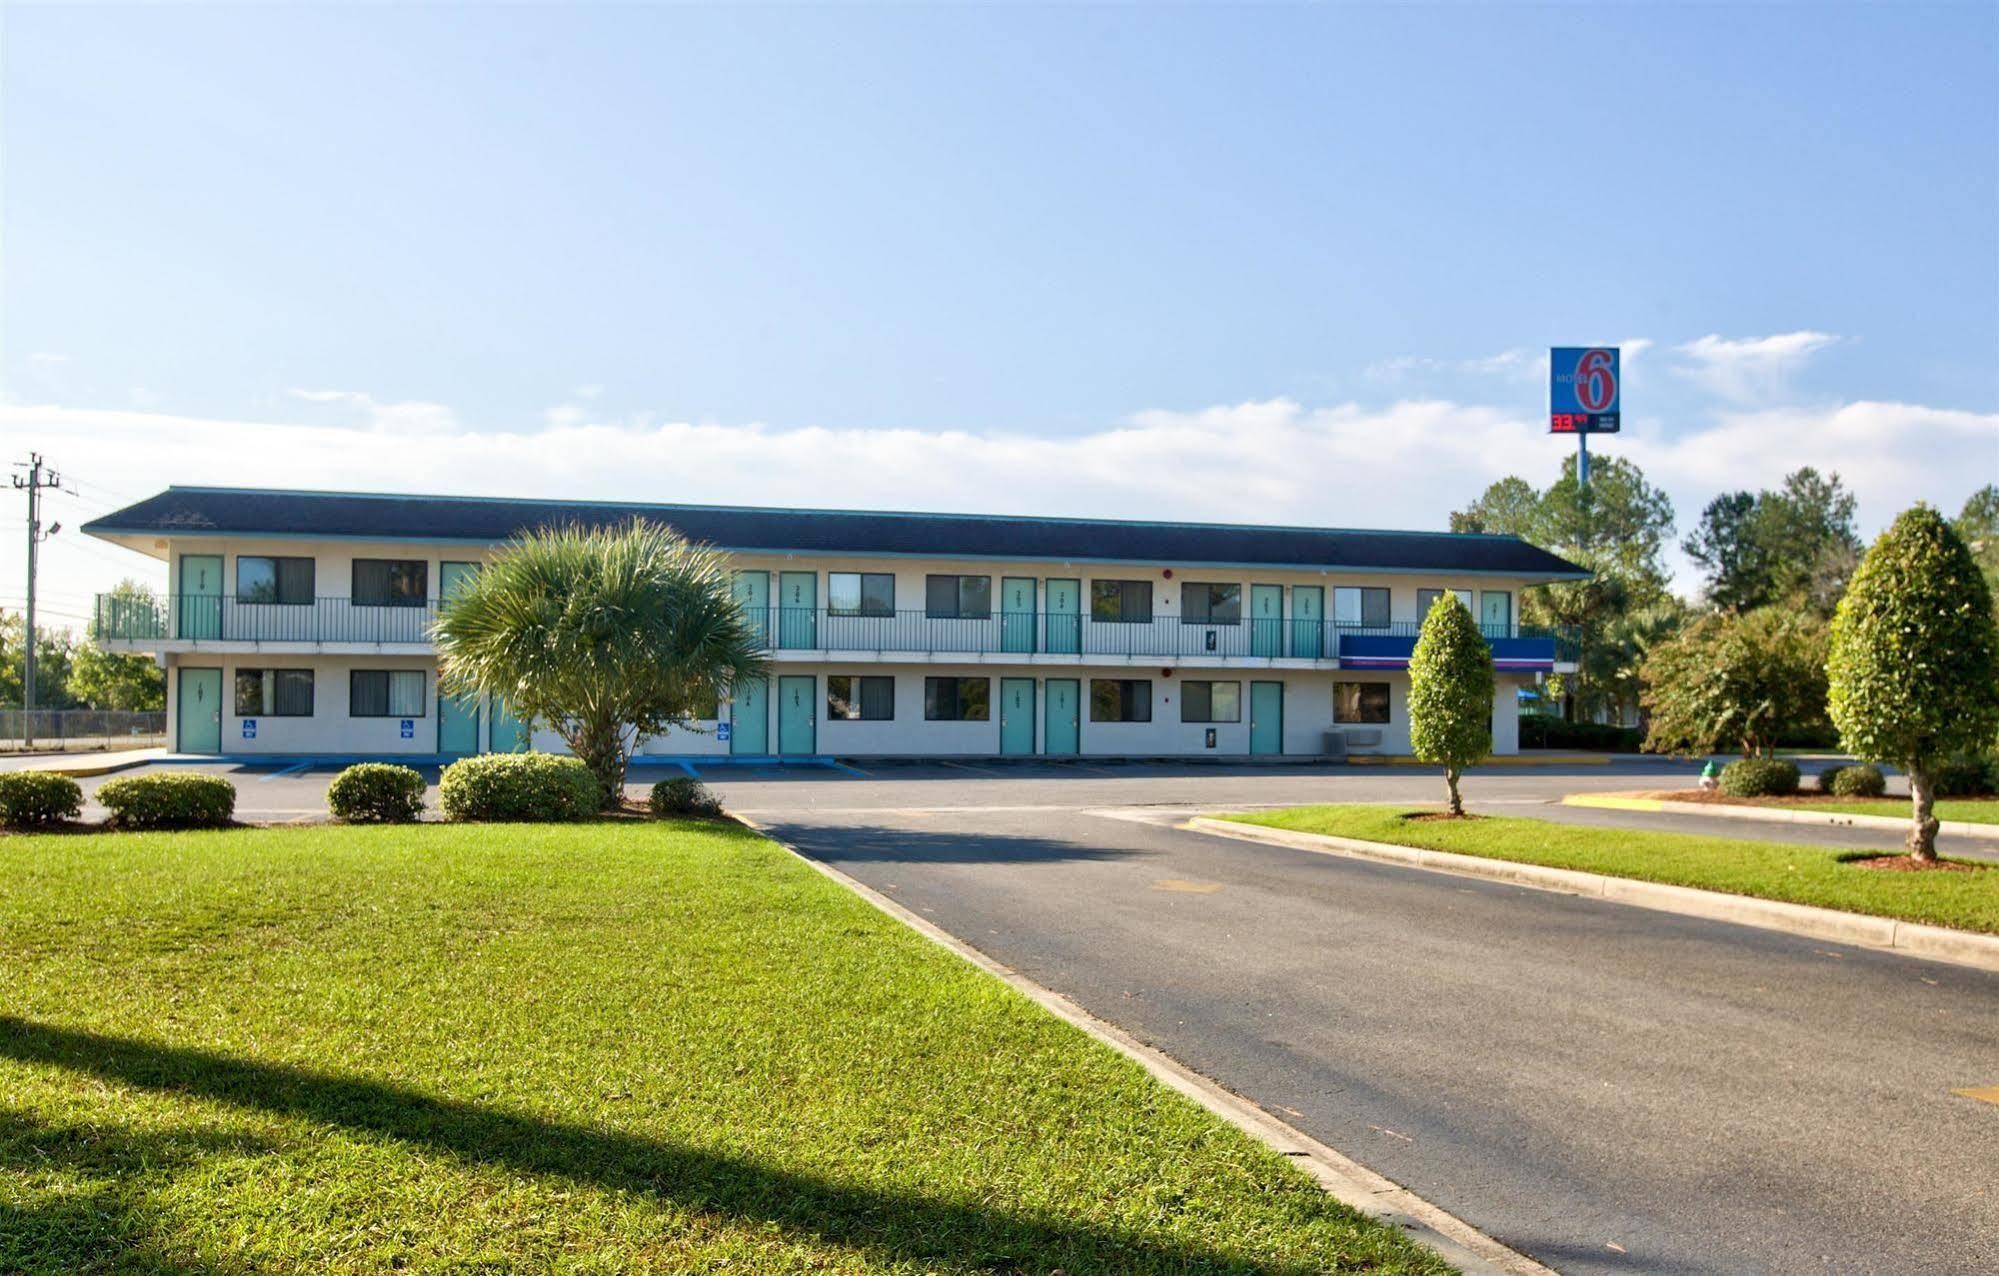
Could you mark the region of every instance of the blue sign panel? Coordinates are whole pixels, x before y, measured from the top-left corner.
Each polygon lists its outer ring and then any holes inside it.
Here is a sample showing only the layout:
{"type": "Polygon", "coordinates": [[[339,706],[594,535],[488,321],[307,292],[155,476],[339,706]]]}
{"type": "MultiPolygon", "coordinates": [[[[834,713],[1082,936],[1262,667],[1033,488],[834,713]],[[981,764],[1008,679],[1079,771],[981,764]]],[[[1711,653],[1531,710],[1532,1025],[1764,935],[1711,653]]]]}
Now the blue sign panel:
{"type": "Polygon", "coordinates": [[[400,721],[400,738],[405,739],[414,739],[415,724],[413,720],[404,719],[400,721]]]}
{"type": "Polygon", "coordinates": [[[732,727],[730,722],[724,721],[717,724],[717,740],[725,743],[731,741],[732,727]]]}
{"type": "Polygon", "coordinates": [[[1621,372],[1619,347],[1594,347],[1590,348],[1552,348],[1551,353],[1550,407],[1550,432],[1560,434],[1619,433],[1620,427],[1621,372]]]}
{"type": "Polygon", "coordinates": [[[252,718],[241,719],[241,733],[243,739],[255,739],[257,735],[257,720],[252,718]]]}

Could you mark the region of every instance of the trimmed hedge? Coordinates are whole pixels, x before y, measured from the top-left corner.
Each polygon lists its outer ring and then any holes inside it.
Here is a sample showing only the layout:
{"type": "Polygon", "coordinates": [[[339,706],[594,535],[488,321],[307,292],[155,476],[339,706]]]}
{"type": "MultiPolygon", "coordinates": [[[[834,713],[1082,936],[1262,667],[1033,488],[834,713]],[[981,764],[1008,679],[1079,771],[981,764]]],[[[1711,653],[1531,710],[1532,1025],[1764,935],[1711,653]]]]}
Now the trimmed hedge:
{"type": "Polygon", "coordinates": [[[1737,797],[1786,796],[1795,794],[1799,789],[1800,775],[1798,767],[1788,760],[1771,758],[1744,758],[1731,762],[1722,769],[1719,779],[1720,793],[1737,797]]]}
{"type": "Polygon", "coordinates": [[[1638,753],[1644,732],[1637,728],[1586,722],[1572,722],[1549,716],[1530,714],[1519,718],[1519,740],[1521,748],[1570,749],[1638,753]]]}
{"type": "Polygon", "coordinates": [[[134,829],[225,827],[232,822],[236,791],[234,785],[222,777],[201,774],[165,772],[122,778],[107,782],[96,791],[96,800],[111,812],[111,823],[116,827],[134,829]]]}
{"type": "Polygon", "coordinates": [[[0,827],[11,828],[45,827],[77,818],[81,809],[81,789],[73,778],[48,772],[14,771],[0,774],[0,827]]]}
{"type": "Polygon", "coordinates": [[[1999,760],[1976,756],[1962,756],[1948,760],[1936,768],[1933,777],[1934,797],[1988,796],[1999,789],[1999,760]]]}
{"type": "Polygon", "coordinates": [[[331,781],[327,793],[330,814],[343,821],[357,823],[403,823],[417,821],[422,813],[426,784],[420,772],[406,766],[381,763],[362,763],[345,768],[331,781]]]}
{"type": "Polygon", "coordinates": [[[1885,794],[1885,777],[1878,768],[1870,764],[1859,764],[1836,768],[1820,777],[1820,789],[1840,797],[1879,797],[1885,794]]]}
{"type": "Polygon", "coordinates": [[[719,816],[723,809],[720,800],[696,778],[681,776],[654,784],[648,799],[648,808],[654,816],[691,816],[710,817],[719,816]]]}
{"type": "Polygon", "coordinates": [[[590,769],[577,758],[530,752],[482,755],[466,758],[445,768],[440,782],[440,798],[445,817],[454,820],[505,821],[571,821],[589,818],[599,811],[602,793],[590,769]]]}

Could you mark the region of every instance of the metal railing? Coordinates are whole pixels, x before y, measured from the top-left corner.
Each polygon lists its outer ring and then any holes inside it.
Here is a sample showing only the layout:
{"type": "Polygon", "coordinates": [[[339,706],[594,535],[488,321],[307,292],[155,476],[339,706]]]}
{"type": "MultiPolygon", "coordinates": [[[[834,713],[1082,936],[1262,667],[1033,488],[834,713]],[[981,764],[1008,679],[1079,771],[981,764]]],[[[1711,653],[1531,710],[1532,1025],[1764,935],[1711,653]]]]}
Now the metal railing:
{"type": "MultiPolygon", "coordinates": [[[[750,608],[750,620],[767,644],[777,650],[944,654],[1070,654],[1082,656],[1332,659],[1356,641],[1376,658],[1406,657],[1420,631],[1420,621],[1367,625],[1308,618],[1246,619],[1231,623],[1160,616],[1134,621],[1107,620],[1072,612],[996,612],[980,616],[943,616],[920,610],[856,614],[827,608],[750,608]]],[[[267,604],[213,596],[172,596],[156,602],[100,594],[92,631],[102,638],[132,641],[358,643],[427,644],[438,610],[436,602],[411,607],[363,606],[345,598],[320,599],[311,604],[267,604]]],[[[1510,624],[1480,626],[1497,654],[1529,659],[1573,660],[1581,644],[1574,628],[1510,624]]]]}
{"type": "Polygon", "coordinates": [[[79,709],[37,709],[28,714],[19,709],[0,709],[0,752],[19,751],[23,746],[24,735],[31,734],[37,750],[56,750],[80,748],[138,748],[165,744],[166,718],[164,711],[126,711],[79,709]]]}

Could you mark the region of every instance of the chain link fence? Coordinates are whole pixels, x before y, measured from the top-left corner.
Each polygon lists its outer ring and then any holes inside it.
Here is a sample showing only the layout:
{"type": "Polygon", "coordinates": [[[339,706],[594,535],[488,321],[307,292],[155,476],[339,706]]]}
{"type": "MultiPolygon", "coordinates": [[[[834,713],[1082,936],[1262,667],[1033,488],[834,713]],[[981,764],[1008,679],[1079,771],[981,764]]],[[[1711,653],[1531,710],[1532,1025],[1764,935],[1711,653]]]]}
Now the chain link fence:
{"type": "Polygon", "coordinates": [[[165,745],[166,736],[166,715],[165,711],[55,710],[34,710],[31,714],[19,709],[0,709],[0,753],[22,751],[25,734],[32,734],[35,750],[122,749],[165,745]]]}

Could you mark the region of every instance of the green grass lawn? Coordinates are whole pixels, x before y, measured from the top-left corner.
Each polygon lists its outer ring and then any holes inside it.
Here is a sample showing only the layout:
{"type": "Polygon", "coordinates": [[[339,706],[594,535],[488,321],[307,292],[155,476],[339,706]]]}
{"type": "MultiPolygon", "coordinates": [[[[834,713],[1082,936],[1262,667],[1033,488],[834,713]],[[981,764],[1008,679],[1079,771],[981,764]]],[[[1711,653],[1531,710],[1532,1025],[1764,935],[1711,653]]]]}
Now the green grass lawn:
{"type": "Polygon", "coordinates": [[[910,1272],[1438,1272],[1443,1263],[1326,1197],[1301,1171],[992,979],[914,935],[767,842],[735,827],[628,823],[559,827],[270,828],[213,833],[0,837],[0,1271],[13,1272],[910,1272]]]}
{"type": "Polygon", "coordinates": [[[1735,838],[1561,824],[1528,818],[1488,817],[1465,821],[1410,821],[1401,807],[1373,805],[1321,805],[1226,816],[1242,822],[1702,888],[1999,934],[1999,867],[1975,872],[1885,872],[1841,862],[1850,852],[1735,838]]]}
{"type": "MultiPolygon", "coordinates": [[[[1787,806],[1835,814],[1882,816],[1908,821],[1911,817],[1911,803],[1908,797],[1845,799],[1799,797],[1795,798],[1768,798],[1728,799],[1734,804],[1787,806]]],[[[1940,820],[1985,824],[1999,824],[1999,799],[1938,799],[1933,804],[1935,817],[1940,820]]]]}

